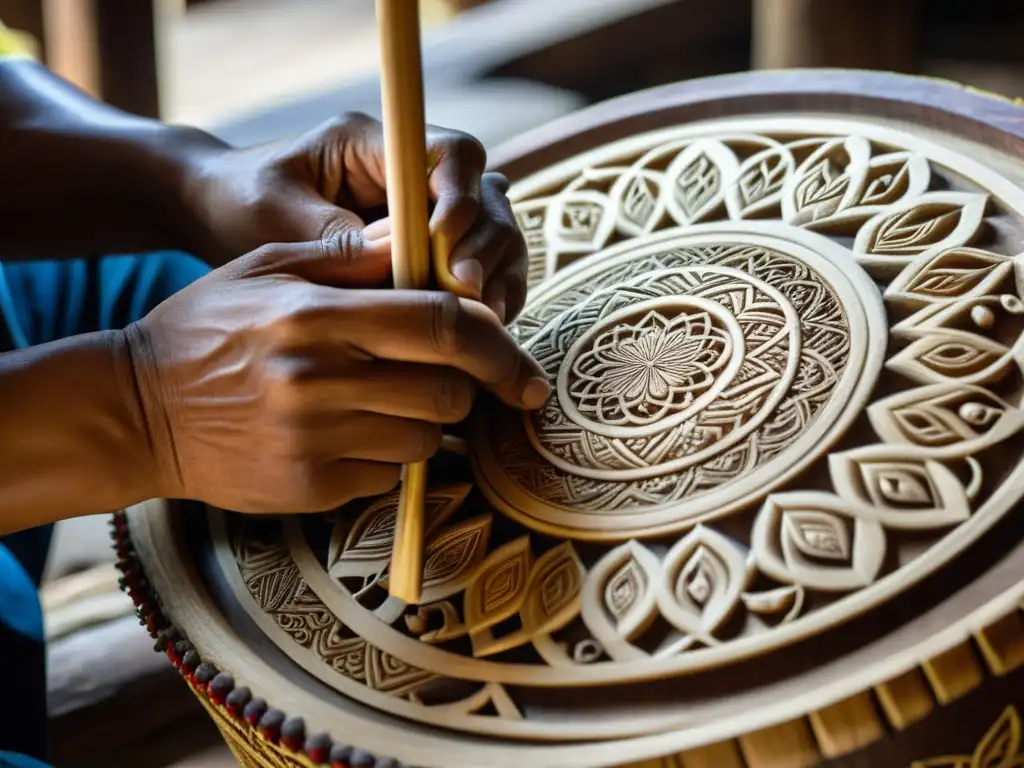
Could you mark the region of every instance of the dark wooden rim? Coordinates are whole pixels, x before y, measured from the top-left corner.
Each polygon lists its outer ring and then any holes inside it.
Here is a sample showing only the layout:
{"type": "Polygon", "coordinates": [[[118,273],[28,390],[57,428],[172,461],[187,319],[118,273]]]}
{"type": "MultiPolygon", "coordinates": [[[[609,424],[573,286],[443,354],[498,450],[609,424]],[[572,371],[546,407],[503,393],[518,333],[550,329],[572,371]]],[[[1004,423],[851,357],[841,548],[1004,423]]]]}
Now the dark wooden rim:
{"type": "Polygon", "coordinates": [[[532,131],[501,146],[491,153],[491,167],[516,181],[567,158],[619,138],[699,120],[773,112],[824,112],[882,117],[910,122],[972,139],[1024,157],[1024,106],[1007,99],[942,80],[889,73],[845,70],[792,70],[751,72],[698,79],[635,93],[593,106],[532,131]]]}

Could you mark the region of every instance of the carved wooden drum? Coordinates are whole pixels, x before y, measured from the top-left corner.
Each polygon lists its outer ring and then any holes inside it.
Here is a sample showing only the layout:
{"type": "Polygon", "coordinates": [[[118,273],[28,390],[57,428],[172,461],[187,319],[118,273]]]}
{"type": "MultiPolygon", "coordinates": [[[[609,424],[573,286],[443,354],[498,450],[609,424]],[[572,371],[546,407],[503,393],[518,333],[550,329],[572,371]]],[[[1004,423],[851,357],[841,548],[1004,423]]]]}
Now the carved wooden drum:
{"type": "Polygon", "coordinates": [[[732,76],[669,87],[598,106],[508,146],[495,161],[515,181],[510,195],[530,249],[530,297],[513,330],[546,370],[554,391],[544,410],[525,416],[482,397],[458,442],[430,466],[423,605],[407,607],[386,595],[397,496],[369,499],[329,515],[259,520],[174,502],[132,510],[115,521],[127,583],[144,621],[246,765],[475,768],[647,766],[651,768],[800,768],[813,765],[984,768],[1024,766],[1024,517],[1024,272],[1024,108],[947,84],[880,74],[797,72],[732,76]]]}

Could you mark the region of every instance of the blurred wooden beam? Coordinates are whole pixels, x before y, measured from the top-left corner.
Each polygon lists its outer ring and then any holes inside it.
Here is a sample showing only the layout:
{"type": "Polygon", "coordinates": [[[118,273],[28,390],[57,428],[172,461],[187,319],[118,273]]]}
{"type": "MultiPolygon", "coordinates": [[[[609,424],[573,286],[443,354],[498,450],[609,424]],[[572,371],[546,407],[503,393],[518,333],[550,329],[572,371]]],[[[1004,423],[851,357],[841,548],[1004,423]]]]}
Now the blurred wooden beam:
{"type": "Polygon", "coordinates": [[[919,41],[921,36],[922,10],[919,0],[753,0],[753,68],[758,69],[780,69],[802,67],[837,67],[914,72],[919,68],[919,41]]]}
{"type": "Polygon", "coordinates": [[[41,0],[45,46],[45,62],[52,71],[98,99],[101,95],[100,62],[96,24],[96,9],[95,0],[41,0]]]}

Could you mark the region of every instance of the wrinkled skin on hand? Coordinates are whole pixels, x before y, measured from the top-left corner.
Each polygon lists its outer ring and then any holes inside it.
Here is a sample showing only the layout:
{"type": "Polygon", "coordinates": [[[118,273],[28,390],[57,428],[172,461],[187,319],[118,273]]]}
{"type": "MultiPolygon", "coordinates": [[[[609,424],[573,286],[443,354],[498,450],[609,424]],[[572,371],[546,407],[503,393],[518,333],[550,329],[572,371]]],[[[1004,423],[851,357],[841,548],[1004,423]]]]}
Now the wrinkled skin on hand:
{"type": "Polygon", "coordinates": [[[191,498],[241,512],[311,512],[329,510],[352,499],[387,492],[398,484],[401,464],[429,459],[440,447],[443,425],[459,422],[469,414],[476,385],[487,387],[511,407],[540,408],[550,392],[542,371],[484,304],[448,293],[373,289],[387,269],[386,263],[368,256],[326,250],[323,241],[302,244],[267,246],[222,267],[169,299],[125,332],[161,496],[191,498]]]}
{"type": "MultiPolygon", "coordinates": [[[[381,123],[364,115],[352,114],[332,121],[299,138],[248,149],[201,153],[193,163],[190,206],[202,230],[191,238],[206,259],[218,265],[267,243],[321,242],[325,252],[352,260],[365,254],[367,237],[377,238],[372,255],[386,260],[390,258],[390,224],[386,216],[384,141],[381,123]]],[[[460,296],[484,302],[505,323],[511,322],[524,306],[526,292],[526,244],[517,227],[506,195],[508,181],[501,174],[485,173],[486,153],[477,140],[460,132],[429,126],[427,135],[428,187],[433,207],[430,228],[434,252],[445,253],[460,296]]]]}

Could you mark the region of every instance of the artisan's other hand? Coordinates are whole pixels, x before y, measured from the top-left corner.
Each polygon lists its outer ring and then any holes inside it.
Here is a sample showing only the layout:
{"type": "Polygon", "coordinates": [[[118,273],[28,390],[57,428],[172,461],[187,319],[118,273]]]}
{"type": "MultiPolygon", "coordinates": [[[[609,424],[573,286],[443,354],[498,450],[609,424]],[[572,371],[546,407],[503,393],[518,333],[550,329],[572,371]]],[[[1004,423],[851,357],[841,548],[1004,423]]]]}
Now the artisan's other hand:
{"type": "MultiPolygon", "coordinates": [[[[363,246],[366,223],[384,214],[386,205],[384,143],[381,123],[364,115],[348,115],[296,139],[250,149],[199,154],[191,204],[205,231],[196,244],[218,252],[204,255],[216,264],[268,243],[322,241],[327,252],[359,253],[363,246]]],[[[434,253],[446,254],[456,294],[486,303],[506,323],[520,312],[526,296],[526,245],[515,223],[507,196],[508,182],[501,174],[485,173],[486,152],[476,139],[459,132],[429,126],[427,136],[429,193],[433,207],[430,225],[434,253]]],[[[370,226],[383,247],[390,249],[390,224],[385,218],[370,226]]]]}
{"type": "Polygon", "coordinates": [[[447,293],[366,289],[379,282],[389,266],[378,259],[324,251],[322,241],[312,243],[267,246],[222,267],[169,299],[125,332],[147,432],[160,496],[197,499],[242,512],[311,512],[329,509],[354,498],[386,492],[398,483],[401,464],[428,459],[441,446],[442,426],[463,420],[469,412],[478,381],[510,405],[527,409],[541,406],[549,392],[541,370],[483,304],[447,293]]]}

